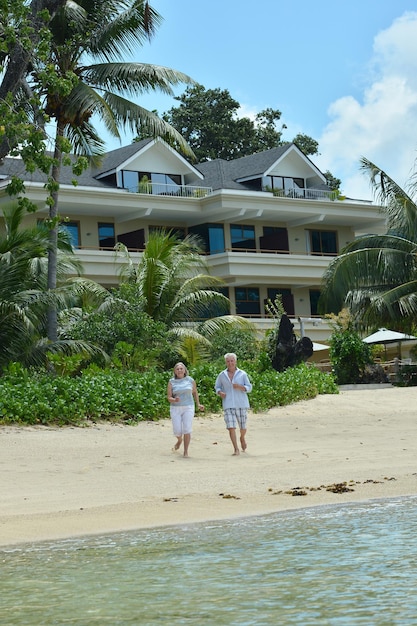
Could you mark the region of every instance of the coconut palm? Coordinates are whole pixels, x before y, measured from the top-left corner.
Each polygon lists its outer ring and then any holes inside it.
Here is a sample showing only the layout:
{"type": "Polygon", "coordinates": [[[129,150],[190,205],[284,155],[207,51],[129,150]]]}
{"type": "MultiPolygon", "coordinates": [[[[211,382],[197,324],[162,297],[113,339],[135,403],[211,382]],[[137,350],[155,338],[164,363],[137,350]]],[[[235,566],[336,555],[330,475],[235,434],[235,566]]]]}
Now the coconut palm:
{"type": "Polygon", "coordinates": [[[58,352],[70,353],[80,351],[91,353],[92,349],[83,342],[57,341],[53,343],[46,341],[46,312],[51,305],[60,312],[77,303],[84,294],[89,293],[101,300],[108,295],[99,285],[79,278],[68,279],[68,273],[75,275],[80,273],[81,267],[74,255],[67,233],[63,231],[59,233],[57,273],[59,283],[57,289],[53,291],[47,290],[47,257],[49,246],[49,230],[42,222],[31,228],[22,228],[21,223],[26,210],[18,204],[3,209],[3,225],[4,231],[0,236],[0,367],[15,359],[26,364],[43,364],[47,352],[58,352]]]}
{"type": "Polygon", "coordinates": [[[194,235],[187,235],[182,241],[175,233],[161,229],[151,232],[144,252],[137,265],[133,262],[125,246],[118,244],[118,254],[124,256],[126,263],[121,274],[122,281],[136,286],[135,297],[142,305],[144,311],[155,320],[165,322],[171,336],[176,339],[176,348],[188,363],[195,363],[198,352],[200,358],[208,355],[211,344],[210,339],[219,329],[234,326],[253,329],[253,325],[247,320],[238,316],[228,315],[230,301],[219,290],[224,281],[209,274],[200,239],[194,235]]]}
{"type": "Polygon", "coordinates": [[[399,329],[410,330],[417,320],[417,226],[416,181],[411,178],[408,194],[382,170],[366,158],[361,158],[361,169],[368,175],[377,200],[386,216],[387,232],[382,235],[365,235],[355,240],[344,248],[339,256],[332,261],[324,275],[320,305],[321,312],[339,312],[345,305],[349,308],[359,326],[366,327],[391,325],[399,329]]]}
{"type": "MultiPolygon", "coordinates": [[[[65,147],[65,140],[69,140],[73,152],[78,155],[86,155],[92,158],[103,154],[104,144],[93,124],[94,119],[101,120],[110,134],[120,139],[120,129],[125,128],[137,132],[144,123],[154,136],[169,136],[180,144],[187,154],[192,154],[185,141],[173,127],[159,118],[155,112],[149,111],[125,96],[140,97],[145,91],[158,90],[173,96],[173,85],[194,82],[186,74],[164,67],[135,62],[124,62],[124,57],[131,52],[133,46],[142,45],[145,40],[152,37],[162,17],[144,0],[80,0],[76,2],[68,0],[62,8],[57,11],[50,23],[51,41],[49,64],[35,59],[27,84],[44,104],[44,110],[56,124],[56,133],[54,141],[54,161],[51,171],[50,183],[51,197],[49,212],[51,223],[48,274],[48,287],[53,290],[56,286],[56,247],[58,212],[58,186],[65,147]]],[[[56,310],[49,311],[48,333],[49,339],[56,339],[57,331],[56,310]]]]}

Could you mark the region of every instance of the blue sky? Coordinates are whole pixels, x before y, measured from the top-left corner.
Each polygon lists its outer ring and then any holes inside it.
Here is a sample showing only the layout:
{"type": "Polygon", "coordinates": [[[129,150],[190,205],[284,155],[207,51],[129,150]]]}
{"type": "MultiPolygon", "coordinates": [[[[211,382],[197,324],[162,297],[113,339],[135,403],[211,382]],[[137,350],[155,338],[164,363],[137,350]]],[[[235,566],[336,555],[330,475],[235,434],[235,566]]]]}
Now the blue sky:
{"type": "MultiPolygon", "coordinates": [[[[281,121],[288,126],[283,138],[290,140],[299,132],[310,135],[319,142],[320,155],[312,159],[323,171],[327,169],[342,180],[342,191],[351,197],[373,198],[368,181],[359,170],[359,158],[365,156],[384,169],[402,186],[409,179],[415,165],[417,142],[417,2],[401,0],[299,0],[295,2],[279,0],[212,0],[208,3],[196,0],[153,0],[152,5],[165,19],[152,42],[137,50],[130,60],[164,65],[184,72],[207,88],[228,89],[232,97],[242,105],[242,115],[252,116],[266,107],[278,108],[282,113],[281,121]]],[[[139,103],[147,108],[165,112],[177,103],[174,99],[155,93],[143,95],[139,103]]],[[[121,145],[106,137],[109,150],[121,145]]],[[[186,89],[184,85],[175,89],[178,96],[186,89]]],[[[125,136],[122,143],[130,143],[131,136],[125,136]]]]}

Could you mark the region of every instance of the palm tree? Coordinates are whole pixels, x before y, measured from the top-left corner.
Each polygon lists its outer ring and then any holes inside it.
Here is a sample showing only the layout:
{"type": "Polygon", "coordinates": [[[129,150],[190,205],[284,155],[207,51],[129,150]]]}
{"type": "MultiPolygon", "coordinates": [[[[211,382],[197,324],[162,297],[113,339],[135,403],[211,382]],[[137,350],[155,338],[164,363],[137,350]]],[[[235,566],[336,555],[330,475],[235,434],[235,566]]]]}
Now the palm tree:
{"type": "Polygon", "coordinates": [[[108,295],[99,285],[79,278],[67,279],[68,273],[79,275],[81,268],[74,255],[67,233],[61,230],[58,239],[58,251],[57,274],[59,282],[57,289],[52,292],[47,289],[47,257],[49,246],[49,230],[42,222],[31,228],[22,228],[21,223],[26,210],[18,204],[3,209],[4,223],[4,232],[0,236],[0,367],[14,360],[27,364],[37,365],[45,362],[46,352],[57,352],[72,353],[81,351],[91,353],[93,349],[84,342],[57,341],[53,343],[46,340],[46,310],[53,305],[57,311],[66,310],[75,304],[88,292],[101,301],[108,295]]]}
{"type": "Polygon", "coordinates": [[[135,295],[137,302],[141,302],[144,311],[155,320],[164,322],[172,336],[176,341],[176,348],[189,363],[196,363],[197,353],[201,356],[208,355],[211,344],[210,339],[218,330],[230,326],[254,329],[252,323],[238,316],[228,315],[229,301],[218,289],[223,285],[223,281],[209,274],[200,239],[194,235],[187,235],[182,241],[175,233],[161,229],[150,233],[145,250],[137,265],[134,264],[125,246],[118,244],[117,251],[119,255],[123,254],[126,264],[121,273],[122,281],[136,286],[135,295]],[[214,310],[217,316],[212,316],[214,310]]]}
{"type": "MultiPolygon", "coordinates": [[[[104,144],[91,121],[95,118],[101,119],[110,133],[120,139],[119,129],[126,128],[138,132],[143,123],[156,136],[168,136],[176,140],[188,154],[192,154],[184,139],[172,126],[160,119],[156,113],[147,110],[123,96],[139,96],[148,90],[159,90],[173,96],[173,85],[194,82],[186,74],[164,67],[134,62],[128,63],[123,61],[124,55],[129,54],[133,45],[143,44],[144,40],[152,37],[162,17],[144,0],[78,0],[78,3],[68,2],[58,10],[50,23],[51,37],[51,52],[50,65],[54,68],[52,73],[48,72],[44,62],[34,66],[31,76],[30,86],[44,103],[45,112],[56,122],[56,133],[54,143],[54,163],[52,167],[50,181],[51,197],[49,215],[51,222],[48,276],[48,286],[52,291],[56,286],[56,247],[58,212],[58,187],[64,151],[69,151],[64,142],[68,139],[75,154],[94,158],[103,154],[104,144]]],[[[49,311],[48,335],[54,341],[57,335],[56,310],[49,311]]]]}
{"type": "Polygon", "coordinates": [[[386,217],[387,231],[384,235],[365,235],[357,239],[345,247],[342,252],[329,266],[324,276],[320,304],[321,312],[339,312],[345,305],[349,308],[358,325],[364,327],[392,325],[399,329],[410,330],[417,321],[417,226],[416,181],[411,179],[409,186],[410,195],[400,187],[382,170],[366,158],[361,158],[361,169],[368,175],[376,197],[386,217]]]}

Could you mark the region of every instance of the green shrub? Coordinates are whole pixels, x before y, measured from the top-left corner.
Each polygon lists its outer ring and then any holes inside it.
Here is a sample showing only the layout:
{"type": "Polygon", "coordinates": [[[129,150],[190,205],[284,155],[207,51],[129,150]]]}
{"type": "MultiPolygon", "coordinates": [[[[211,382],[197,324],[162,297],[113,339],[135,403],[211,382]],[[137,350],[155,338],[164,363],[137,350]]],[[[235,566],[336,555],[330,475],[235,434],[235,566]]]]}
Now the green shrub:
{"type": "Polygon", "coordinates": [[[259,357],[261,341],[257,339],[256,330],[234,327],[229,327],[215,333],[211,340],[212,347],[211,350],[212,357],[216,359],[222,357],[229,352],[236,353],[240,355],[244,355],[245,360],[255,360],[259,357]]]}
{"type": "Polygon", "coordinates": [[[330,347],[329,354],[335,376],[339,385],[356,383],[360,382],[362,374],[365,370],[366,366],[372,363],[371,351],[369,345],[363,342],[359,334],[351,330],[337,331],[332,334],[330,341],[330,347]]]}
{"type": "MultiPolygon", "coordinates": [[[[129,423],[144,420],[156,420],[169,417],[169,405],[166,399],[166,390],[171,371],[162,372],[151,368],[144,372],[124,371],[113,369],[102,370],[93,365],[84,370],[78,377],[62,376],[53,376],[47,373],[27,370],[18,364],[11,364],[0,378],[0,423],[40,424],[49,425],[81,425],[100,420],[117,420],[129,423]]],[[[272,370],[263,373],[257,372],[253,365],[241,362],[240,367],[248,372],[253,384],[253,390],[250,396],[251,406],[254,412],[264,411],[274,406],[284,405],[304,399],[312,398],[321,393],[338,393],[333,377],[303,364],[280,373],[272,370]]],[[[222,409],[220,398],[214,393],[214,383],[217,375],[224,367],[224,359],[214,363],[201,365],[192,369],[190,373],[196,381],[201,401],[205,405],[207,413],[220,413],[222,409]]]]}
{"type": "MultiPolygon", "coordinates": [[[[124,360],[128,353],[122,353],[127,344],[131,345],[129,357],[129,368],[140,371],[154,365],[164,369],[171,367],[178,361],[179,357],[168,335],[166,325],[162,322],[156,322],[148,315],[142,311],[140,306],[126,301],[114,304],[110,309],[90,314],[86,319],[78,322],[71,327],[67,334],[72,339],[82,339],[100,347],[114,360],[118,367],[124,367],[124,360]]],[[[105,365],[99,361],[98,365],[105,365]]]]}

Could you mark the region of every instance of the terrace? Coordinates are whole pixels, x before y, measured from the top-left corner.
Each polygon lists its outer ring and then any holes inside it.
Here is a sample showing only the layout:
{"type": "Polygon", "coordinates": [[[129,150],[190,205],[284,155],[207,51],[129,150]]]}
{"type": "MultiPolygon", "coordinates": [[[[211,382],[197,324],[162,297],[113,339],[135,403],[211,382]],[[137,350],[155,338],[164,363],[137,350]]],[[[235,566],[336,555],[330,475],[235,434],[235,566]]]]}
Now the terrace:
{"type": "Polygon", "coordinates": [[[211,187],[178,185],[176,184],[169,184],[147,181],[145,182],[141,182],[136,186],[127,188],[128,193],[135,193],[155,195],[172,196],[186,198],[202,198],[212,194],[213,190],[211,187]]]}

